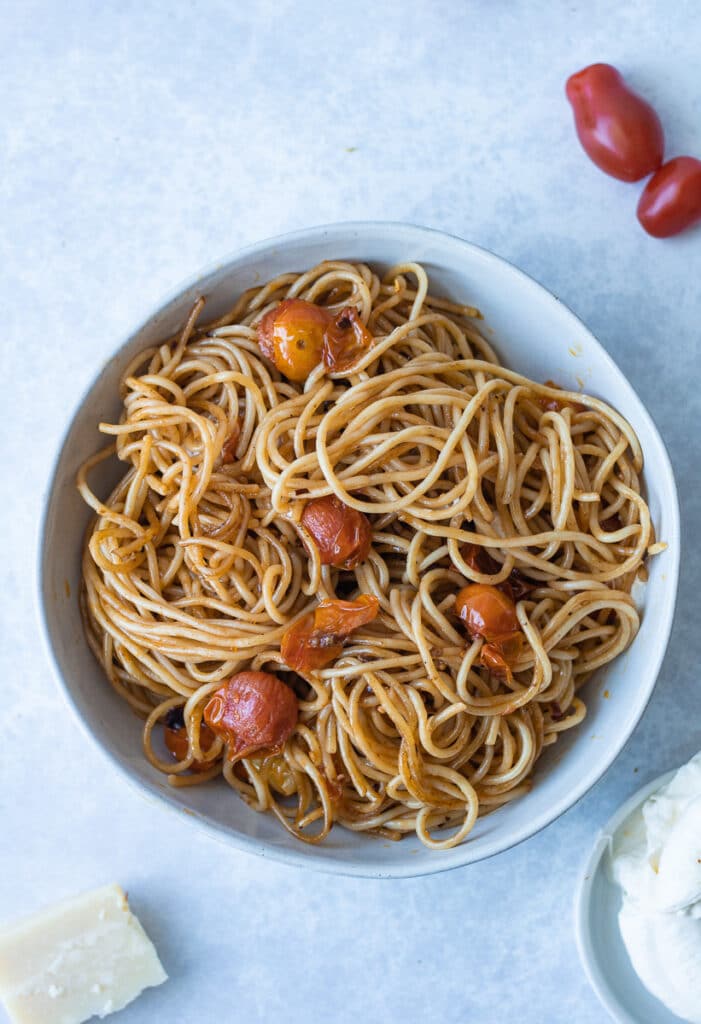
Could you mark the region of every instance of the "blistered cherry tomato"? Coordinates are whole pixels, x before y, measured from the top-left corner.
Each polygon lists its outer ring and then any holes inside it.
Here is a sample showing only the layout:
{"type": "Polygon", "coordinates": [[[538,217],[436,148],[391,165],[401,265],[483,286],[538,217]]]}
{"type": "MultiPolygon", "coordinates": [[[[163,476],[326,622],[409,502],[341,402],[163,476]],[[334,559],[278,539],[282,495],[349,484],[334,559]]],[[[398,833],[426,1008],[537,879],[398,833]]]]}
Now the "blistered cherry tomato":
{"type": "Polygon", "coordinates": [[[619,72],[609,64],[593,64],[570,77],[566,84],[566,94],[573,108],[577,133],[584,150],[593,162],[606,173],[626,182],[636,181],[655,171],[662,164],[664,148],[664,135],[660,120],[653,108],[627,86],[619,72]]]}
{"type": "Polygon", "coordinates": [[[455,609],[472,639],[484,639],[480,654],[481,664],[494,674],[510,681],[512,677],[511,667],[521,648],[523,637],[510,590],[503,590],[489,584],[470,584],[459,592],[456,598],[455,609]]]}
{"type": "Polygon", "coordinates": [[[354,601],[335,600],[321,601],[315,611],[304,616],[292,625],[283,635],[280,652],[286,664],[291,668],[301,672],[322,668],[341,655],[345,641],[352,632],[375,619],[379,609],[379,600],[373,595],[362,595],[354,601]]]}
{"type": "Polygon", "coordinates": [[[302,299],[286,299],[262,318],[258,326],[258,339],[262,353],[275,364],[276,368],[291,381],[304,382],[321,361],[330,372],[342,372],[350,368],[362,353],[371,346],[373,339],[354,307],[346,307],[336,314],[323,307],[302,299]]]}
{"type": "Polygon", "coordinates": [[[677,234],[701,220],[701,160],[685,156],[672,159],[661,167],[648,182],[640,198],[637,209],[638,219],[645,230],[654,237],[663,238],[677,234]]]}
{"type": "Polygon", "coordinates": [[[321,563],[345,569],[352,569],[367,558],[371,546],[372,530],[368,518],[361,512],[348,506],[335,495],[331,495],[312,500],[305,506],[300,522],[313,539],[318,549],[321,563]]]}
{"type": "Polygon", "coordinates": [[[509,595],[505,594],[496,587],[488,584],[470,584],[461,590],[456,597],[455,610],[472,638],[482,638],[488,641],[493,641],[518,631],[520,627],[514,602],[509,595]]]}
{"type": "Polygon", "coordinates": [[[325,332],[332,318],[326,309],[304,300],[296,299],[286,299],[262,318],[258,327],[258,339],[262,353],[274,363],[277,369],[292,381],[305,381],[322,359],[325,332]]]}
{"type": "MultiPolygon", "coordinates": [[[[184,720],[182,707],[176,707],[169,710],[164,719],[164,743],[176,762],[182,761],[189,755],[189,744],[188,735],[184,720]]],[[[204,754],[208,752],[215,740],[215,735],[204,722],[200,727],[199,738],[200,747],[204,754]]],[[[201,772],[209,770],[213,765],[213,761],[204,761],[194,760],[189,767],[192,772],[201,772]]]]}
{"type": "Polygon", "coordinates": [[[234,676],[216,690],[205,707],[204,718],[208,726],[227,743],[229,750],[229,760],[235,761],[257,752],[279,753],[296,726],[298,715],[298,701],[292,690],[273,674],[259,671],[243,671],[234,676]]]}

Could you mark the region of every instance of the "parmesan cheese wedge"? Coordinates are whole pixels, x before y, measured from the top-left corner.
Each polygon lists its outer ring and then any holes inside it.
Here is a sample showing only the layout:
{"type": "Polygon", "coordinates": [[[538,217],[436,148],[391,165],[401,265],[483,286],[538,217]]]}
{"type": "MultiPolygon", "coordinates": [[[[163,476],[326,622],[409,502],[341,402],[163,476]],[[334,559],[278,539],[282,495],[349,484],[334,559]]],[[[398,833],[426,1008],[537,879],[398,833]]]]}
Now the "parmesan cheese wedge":
{"type": "Polygon", "coordinates": [[[95,1014],[101,1018],[124,1007],[148,987],[159,985],[168,979],[155,949],[137,919],[130,911],[126,895],[119,885],[114,884],[94,890],[0,929],[0,996],[14,1024],[80,1024],[95,1014]]]}

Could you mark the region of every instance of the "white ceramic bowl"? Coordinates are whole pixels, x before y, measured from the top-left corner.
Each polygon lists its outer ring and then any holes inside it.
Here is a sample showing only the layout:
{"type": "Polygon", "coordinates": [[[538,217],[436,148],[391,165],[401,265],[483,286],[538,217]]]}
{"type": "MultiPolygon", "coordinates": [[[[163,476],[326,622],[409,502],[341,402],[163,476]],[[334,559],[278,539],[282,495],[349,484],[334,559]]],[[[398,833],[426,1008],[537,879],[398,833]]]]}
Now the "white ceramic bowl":
{"type": "MultiPolygon", "coordinates": [[[[137,328],[99,372],[78,406],[58,453],[43,522],[39,568],[41,614],[47,645],[57,676],[76,713],[114,767],[152,796],[189,815],[188,820],[248,851],[318,870],[381,877],[422,875],[456,867],[493,855],[527,838],[562,814],[602,776],[626,742],[649,700],[668,641],[676,593],[679,555],[679,518],[675,483],[666,450],[650,417],[619,369],[579,320],[552,295],[519,270],[494,255],[460,239],[427,229],[393,223],[351,223],[305,230],[250,246],[192,279],[137,328]],[[393,844],[336,828],[324,844],[312,848],[289,837],[271,816],[256,814],[222,784],[172,790],[142,756],[139,721],[108,686],[84,639],[78,604],[81,539],[90,517],[73,484],[80,463],[101,445],[96,424],[119,416],[118,380],[134,354],[180,327],[196,296],[206,294],[208,318],[221,314],[239,293],[284,271],[302,270],[331,257],[366,261],[382,268],[412,259],[426,265],[433,290],[480,307],[504,364],[541,381],[550,379],[575,390],[581,378],[587,390],[609,401],[629,419],[639,435],[646,458],[645,482],[657,536],[670,545],[664,554],[652,560],[649,582],[642,593],[643,625],[633,646],[587,686],[588,717],[581,727],[566,734],[539,763],[533,792],[479,820],[468,842],[446,852],[430,852],[412,837],[393,844]],[[612,696],[602,700],[604,685],[612,696]]],[[[91,478],[107,494],[114,467],[105,466],[91,478]]]]}
{"type": "Polygon", "coordinates": [[[672,780],[673,771],[650,782],[623,804],[599,833],[579,881],[575,901],[575,926],[580,958],[593,988],[613,1019],[620,1024],[681,1024],[681,1019],[663,1006],[643,985],[630,962],[618,925],[618,914],[622,901],[622,890],[609,879],[606,864],[611,837],[633,812],[650,796],[672,780]]]}

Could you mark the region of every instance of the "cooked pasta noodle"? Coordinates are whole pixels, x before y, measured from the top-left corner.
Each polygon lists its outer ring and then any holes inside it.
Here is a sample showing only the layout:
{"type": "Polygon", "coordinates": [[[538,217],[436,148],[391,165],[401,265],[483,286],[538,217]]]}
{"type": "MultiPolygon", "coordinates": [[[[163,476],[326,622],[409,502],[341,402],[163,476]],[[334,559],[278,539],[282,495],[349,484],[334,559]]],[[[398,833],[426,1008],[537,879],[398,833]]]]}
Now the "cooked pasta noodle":
{"type": "Polygon", "coordinates": [[[319,843],[334,824],[395,839],[413,832],[432,849],[450,848],[467,837],[477,817],[526,792],[542,750],[586,716],[580,689],[592,672],[628,648],[640,624],[630,589],[655,538],[641,488],[642,453],[634,431],[620,415],[600,400],[529,380],[502,366],[478,329],[478,310],[432,296],[424,268],[409,262],[380,276],[364,264],[326,262],[302,274],[289,273],[244,294],[225,318],[200,328],[204,298],[196,304],[181,334],[138,355],[123,377],[121,422],[99,426],[114,442],[81,468],[77,486],[96,514],[85,544],[83,607],[88,638],[113,687],[145,721],[144,746],[147,759],[175,785],[206,784],[221,775],[255,810],[272,812],[298,838],[319,843]],[[301,298],[336,311],[353,306],[374,339],[349,370],[331,373],[321,362],[301,384],[286,379],[260,352],[256,328],[262,316],[287,298],[301,298]],[[201,743],[203,708],[222,682],[244,669],[272,671],[297,692],[300,718],[281,751],[228,760],[222,736],[201,743]],[[279,650],[287,628],[321,601],[361,595],[377,597],[378,617],[346,638],[340,654],[324,668],[292,673],[279,650]],[[488,670],[480,658],[485,639],[469,635],[455,613],[456,594],[470,582],[498,586],[518,577],[529,584],[515,606],[522,641],[507,677],[488,670]],[[330,494],[369,517],[372,529],[371,551],[353,570],[324,564],[300,523],[307,502],[330,494]],[[94,496],[87,480],[93,465],[116,454],[127,469],[107,501],[94,496]],[[161,723],[180,707],[187,732],[184,757],[174,762],[163,746],[161,723]]]}

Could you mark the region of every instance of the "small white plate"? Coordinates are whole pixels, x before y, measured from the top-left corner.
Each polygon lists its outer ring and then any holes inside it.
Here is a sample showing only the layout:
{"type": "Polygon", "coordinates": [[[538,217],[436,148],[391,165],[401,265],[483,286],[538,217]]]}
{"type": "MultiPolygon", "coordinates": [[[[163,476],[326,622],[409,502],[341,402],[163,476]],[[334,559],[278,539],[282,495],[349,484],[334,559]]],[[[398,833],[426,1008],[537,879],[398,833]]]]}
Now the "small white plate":
{"type": "Polygon", "coordinates": [[[668,783],[676,773],[671,771],[649,782],[620,807],[600,832],[581,875],[575,897],[575,929],[580,958],[591,985],[613,1019],[621,1024],[680,1024],[681,1019],[667,1009],[647,991],[632,967],[619,930],[618,915],[622,900],[622,890],[608,876],[606,855],[613,835],[628,817],[652,794],[668,783]]]}

